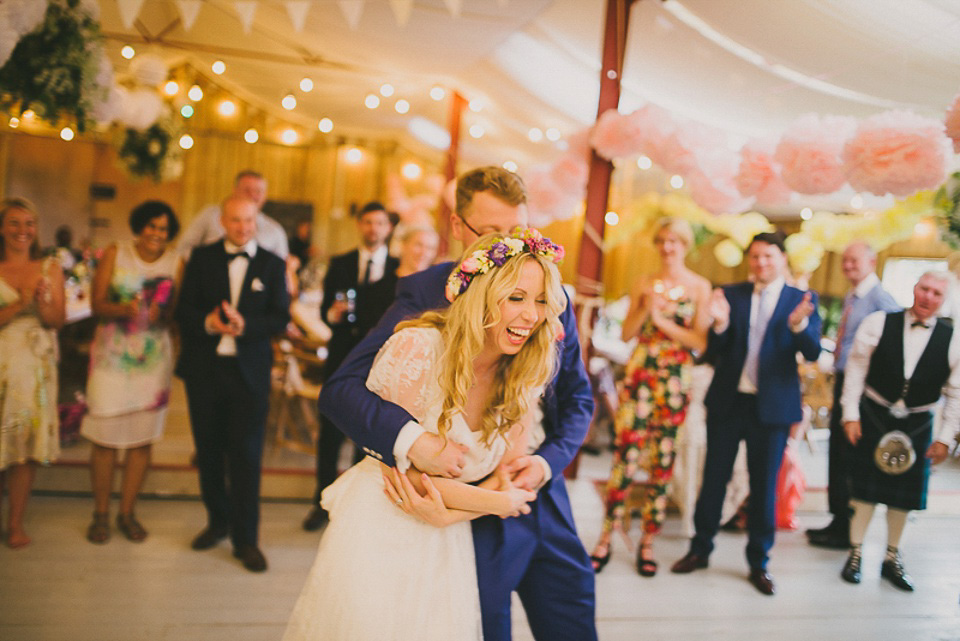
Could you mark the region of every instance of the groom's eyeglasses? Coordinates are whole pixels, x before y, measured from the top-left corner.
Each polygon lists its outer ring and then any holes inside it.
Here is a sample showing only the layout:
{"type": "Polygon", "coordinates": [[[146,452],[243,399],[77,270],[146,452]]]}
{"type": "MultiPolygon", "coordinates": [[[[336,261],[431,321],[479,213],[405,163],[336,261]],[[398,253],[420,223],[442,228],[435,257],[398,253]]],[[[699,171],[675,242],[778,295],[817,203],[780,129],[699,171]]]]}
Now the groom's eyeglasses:
{"type": "Polygon", "coordinates": [[[464,216],[457,214],[463,224],[473,233],[479,238],[484,235],[478,231],[467,222],[464,216]]]}

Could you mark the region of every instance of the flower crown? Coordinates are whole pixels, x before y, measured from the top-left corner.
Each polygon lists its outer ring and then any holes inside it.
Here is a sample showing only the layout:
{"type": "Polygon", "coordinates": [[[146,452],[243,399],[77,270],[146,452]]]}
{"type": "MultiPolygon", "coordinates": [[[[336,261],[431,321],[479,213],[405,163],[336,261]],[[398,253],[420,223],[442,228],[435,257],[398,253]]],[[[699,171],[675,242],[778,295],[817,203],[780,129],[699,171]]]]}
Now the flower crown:
{"type": "Polygon", "coordinates": [[[452,302],[465,291],[474,277],[488,272],[495,267],[502,267],[507,260],[524,252],[547,257],[557,265],[563,260],[565,253],[564,248],[545,237],[536,229],[535,228],[517,229],[508,234],[494,236],[466,257],[448,277],[445,292],[447,300],[452,302]]]}

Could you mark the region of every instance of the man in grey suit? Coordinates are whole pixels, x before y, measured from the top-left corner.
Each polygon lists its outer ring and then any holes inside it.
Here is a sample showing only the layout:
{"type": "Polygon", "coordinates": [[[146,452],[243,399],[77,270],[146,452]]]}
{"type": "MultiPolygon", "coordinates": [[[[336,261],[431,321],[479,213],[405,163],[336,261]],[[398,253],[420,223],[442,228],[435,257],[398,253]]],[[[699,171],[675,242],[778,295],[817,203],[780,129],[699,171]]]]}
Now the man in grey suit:
{"type": "Polygon", "coordinates": [[[844,382],[844,370],[858,327],[867,316],[876,311],[892,312],[901,309],[890,294],[883,288],[876,274],[876,252],[864,241],[857,241],[847,246],[842,257],[841,268],[851,287],[844,300],[843,312],[838,330],[834,364],[835,374],[834,398],[830,422],[828,489],[829,508],[833,518],[826,527],[806,530],[809,541],[812,545],[836,549],[848,549],[850,545],[849,535],[850,515],[850,458],[851,447],[845,435],[841,419],[840,400],[844,382]]]}

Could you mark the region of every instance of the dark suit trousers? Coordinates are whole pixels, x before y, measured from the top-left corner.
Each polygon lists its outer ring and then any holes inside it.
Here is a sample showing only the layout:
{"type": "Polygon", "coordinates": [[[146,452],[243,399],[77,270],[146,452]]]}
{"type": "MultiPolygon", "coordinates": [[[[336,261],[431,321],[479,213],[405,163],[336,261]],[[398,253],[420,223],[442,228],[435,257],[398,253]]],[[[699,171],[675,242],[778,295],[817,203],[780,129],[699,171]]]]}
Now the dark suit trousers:
{"type": "MultiPolygon", "coordinates": [[[[338,466],[340,450],[346,438],[343,432],[338,429],[334,423],[321,414],[320,419],[320,432],[318,440],[316,461],[318,466],[316,474],[317,482],[314,498],[314,503],[319,506],[323,490],[334,482],[338,476],[338,466]]],[[[358,448],[354,448],[353,463],[355,464],[364,458],[364,453],[358,448]]]]}
{"type": "Polygon", "coordinates": [[[850,483],[852,447],[846,437],[842,422],[842,410],[840,402],[844,378],[843,372],[835,372],[834,399],[831,411],[828,468],[828,494],[829,510],[834,517],[848,520],[850,516],[850,483]]]}
{"type": "Polygon", "coordinates": [[[707,558],[714,548],[713,540],[719,528],[723,502],[741,440],[746,440],[750,493],[748,516],[748,544],[745,552],[750,567],[764,569],[769,558],[768,553],[773,546],[775,530],[776,482],[791,424],[762,424],[757,414],[756,395],[738,393],[730,413],[720,418],[711,417],[709,410],[707,417],[707,449],[703,480],[694,515],[695,535],[691,542],[690,551],[707,558]]]}
{"type": "Polygon", "coordinates": [[[208,513],[209,527],[229,530],[234,545],[257,545],[258,536],[260,485],[265,422],[268,408],[268,390],[251,389],[243,377],[236,358],[217,357],[212,367],[203,375],[191,376],[185,379],[189,410],[196,449],[202,498],[208,513]]]}

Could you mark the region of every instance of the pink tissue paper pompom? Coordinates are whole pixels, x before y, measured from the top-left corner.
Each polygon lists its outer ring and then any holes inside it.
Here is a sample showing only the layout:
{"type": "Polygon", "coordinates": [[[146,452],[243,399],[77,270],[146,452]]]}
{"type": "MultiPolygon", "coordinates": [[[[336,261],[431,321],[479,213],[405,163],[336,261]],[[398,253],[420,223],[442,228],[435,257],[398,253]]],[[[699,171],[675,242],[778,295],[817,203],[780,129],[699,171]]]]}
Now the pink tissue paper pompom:
{"type": "Polygon", "coordinates": [[[588,167],[586,162],[579,157],[568,152],[550,168],[549,176],[557,187],[572,196],[583,197],[588,175],[588,167]]]}
{"type": "Polygon", "coordinates": [[[945,120],[946,134],[952,140],[954,153],[960,154],[960,93],[954,99],[946,114],[945,120]]]}
{"type": "Polygon", "coordinates": [[[846,140],[852,135],[856,127],[856,121],[850,117],[827,116],[821,117],[815,114],[806,114],[798,119],[783,135],[773,158],[782,165],[781,178],[790,189],[805,194],[831,193],[841,188],[846,180],[843,169],[843,163],[840,157],[846,140]]]}
{"type": "Polygon", "coordinates": [[[538,220],[545,217],[551,220],[559,220],[568,218],[575,214],[579,198],[566,192],[566,190],[558,186],[547,169],[532,169],[527,173],[524,181],[527,189],[527,204],[531,216],[537,216],[538,220]]]}
{"type": "Polygon", "coordinates": [[[566,154],[578,158],[582,158],[584,162],[589,162],[591,149],[590,140],[591,132],[591,128],[585,127],[566,137],[567,148],[566,154]]]}
{"type": "Polygon", "coordinates": [[[889,193],[899,197],[906,196],[922,189],[935,188],[945,180],[952,146],[944,131],[944,125],[935,120],[904,111],[890,111],[873,116],[862,121],[855,134],[846,144],[843,154],[848,181],[854,189],[880,195],[889,193]]]}
{"type": "Polygon", "coordinates": [[[735,183],[741,195],[755,198],[758,204],[765,205],[776,205],[783,204],[789,201],[791,194],[791,190],[783,181],[780,176],[780,165],[774,161],[774,144],[756,142],[746,144],[741,151],[739,168],[735,183]]]}
{"type": "MultiPolygon", "coordinates": [[[[713,177],[713,170],[720,168],[704,166],[704,162],[713,150],[727,149],[727,142],[723,133],[713,128],[694,122],[677,123],[672,132],[662,138],[662,142],[651,144],[649,148],[651,159],[659,155],[657,162],[666,172],[685,176],[700,172],[713,177]]],[[[652,136],[648,136],[648,139],[656,139],[652,136]]]]}
{"type": "Polygon", "coordinates": [[[607,160],[628,156],[639,153],[639,140],[630,130],[629,116],[621,114],[614,109],[610,109],[600,116],[590,135],[590,144],[596,151],[598,155],[607,160]]]}
{"type": "Polygon", "coordinates": [[[741,197],[732,181],[724,179],[712,179],[701,173],[697,172],[686,178],[691,198],[700,206],[713,214],[728,213],[737,213],[747,210],[750,201],[741,197]]]}

